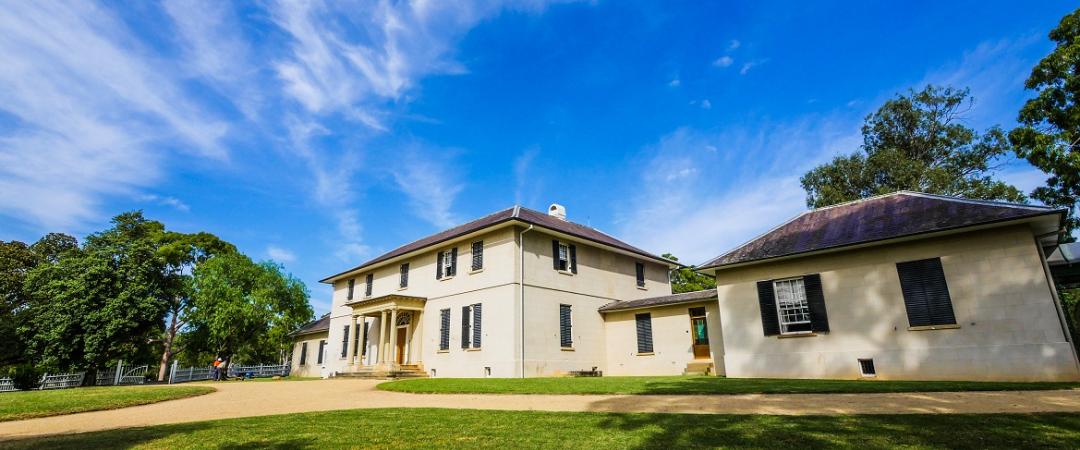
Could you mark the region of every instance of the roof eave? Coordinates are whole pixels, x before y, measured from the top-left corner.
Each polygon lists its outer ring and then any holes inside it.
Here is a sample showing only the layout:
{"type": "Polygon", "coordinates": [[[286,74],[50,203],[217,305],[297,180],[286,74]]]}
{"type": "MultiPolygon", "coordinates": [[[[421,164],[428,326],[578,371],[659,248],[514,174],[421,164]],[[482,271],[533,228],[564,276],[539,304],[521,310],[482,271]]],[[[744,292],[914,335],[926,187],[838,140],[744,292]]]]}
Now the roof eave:
{"type": "Polygon", "coordinates": [[[1058,226],[1059,231],[1063,226],[1067,209],[1057,209],[1026,216],[943,229],[888,238],[854,243],[821,249],[738,262],[736,263],[705,266],[694,269],[699,273],[715,275],[717,271],[737,268],[785,260],[836,252],[930,238],[983,229],[987,229],[1037,221],[1037,219],[1053,215],[1059,215],[1058,226]]]}

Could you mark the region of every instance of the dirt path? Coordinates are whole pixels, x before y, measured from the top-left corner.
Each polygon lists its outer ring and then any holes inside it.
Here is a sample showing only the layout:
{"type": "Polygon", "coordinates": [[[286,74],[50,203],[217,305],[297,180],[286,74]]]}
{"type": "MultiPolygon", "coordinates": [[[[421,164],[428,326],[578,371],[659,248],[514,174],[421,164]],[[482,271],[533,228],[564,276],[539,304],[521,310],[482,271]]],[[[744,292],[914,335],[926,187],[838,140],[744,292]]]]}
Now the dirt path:
{"type": "Polygon", "coordinates": [[[356,408],[427,407],[508,410],[756,414],[839,414],[1080,412],[1080,390],[1054,391],[878,394],[711,395],[707,396],[669,395],[630,396],[624,395],[539,395],[409,394],[375,390],[378,380],[321,380],[287,382],[236,382],[213,384],[219,391],[202,396],[122,409],[0,423],[0,439],[93,431],[108,429],[229,418],[356,408]]]}

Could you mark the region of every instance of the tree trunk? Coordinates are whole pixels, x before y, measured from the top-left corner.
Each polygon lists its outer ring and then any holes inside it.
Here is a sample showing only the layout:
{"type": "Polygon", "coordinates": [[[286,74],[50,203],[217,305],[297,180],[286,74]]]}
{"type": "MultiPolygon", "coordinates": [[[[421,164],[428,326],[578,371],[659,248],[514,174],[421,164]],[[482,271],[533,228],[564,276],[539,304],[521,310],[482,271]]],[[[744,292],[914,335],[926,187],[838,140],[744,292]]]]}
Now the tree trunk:
{"type": "Polygon", "coordinates": [[[166,331],[166,335],[163,344],[163,353],[161,359],[158,376],[158,381],[161,382],[165,381],[165,377],[167,372],[169,363],[172,356],[172,346],[178,330],[177,317],[175,313],[171,315],[169,326],[166,331]]]}

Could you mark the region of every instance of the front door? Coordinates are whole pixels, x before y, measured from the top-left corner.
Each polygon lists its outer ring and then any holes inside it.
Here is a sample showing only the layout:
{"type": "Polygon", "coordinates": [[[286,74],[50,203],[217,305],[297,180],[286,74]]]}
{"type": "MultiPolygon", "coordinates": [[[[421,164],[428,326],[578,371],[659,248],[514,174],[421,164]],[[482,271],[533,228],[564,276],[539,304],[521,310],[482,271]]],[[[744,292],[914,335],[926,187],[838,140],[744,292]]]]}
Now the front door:
{"type": "Polygon", "coordinates": [[[707,359],[711,358],[708,335],[707,324],[704,307],[690,308],[692,343],[694,359],[707,359]]]}
{"type": "Polygon", "coordinates": [[[405,364],[406,329],[403,327],[399,328],[397,333],[396,358],[396,362],[399,364],[405,364]]]}

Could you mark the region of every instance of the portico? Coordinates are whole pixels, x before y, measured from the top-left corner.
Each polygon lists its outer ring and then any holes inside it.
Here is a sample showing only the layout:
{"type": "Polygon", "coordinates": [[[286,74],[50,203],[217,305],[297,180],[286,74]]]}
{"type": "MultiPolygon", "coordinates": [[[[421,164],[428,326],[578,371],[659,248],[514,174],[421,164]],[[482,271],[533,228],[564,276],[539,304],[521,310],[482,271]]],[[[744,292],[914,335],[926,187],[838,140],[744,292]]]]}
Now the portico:
{"type": "Polygon", "coordinates": [[[420,367],[422,351],[422,331],[421,322],[426,298],[391,294],[348,303],[352,310],[349,330],[352,338],[348,340],[348,367],[352,372],[361,369],[390,372],[399,370],[404,366],[420,367]],[[371,348],[368,342],[375,341],[374,352],[360,352],[354,347],[359,344],[371,348]],[[365,337],[363,328],[367,318],[372,318],[365,337]]]}

